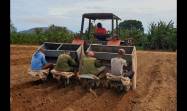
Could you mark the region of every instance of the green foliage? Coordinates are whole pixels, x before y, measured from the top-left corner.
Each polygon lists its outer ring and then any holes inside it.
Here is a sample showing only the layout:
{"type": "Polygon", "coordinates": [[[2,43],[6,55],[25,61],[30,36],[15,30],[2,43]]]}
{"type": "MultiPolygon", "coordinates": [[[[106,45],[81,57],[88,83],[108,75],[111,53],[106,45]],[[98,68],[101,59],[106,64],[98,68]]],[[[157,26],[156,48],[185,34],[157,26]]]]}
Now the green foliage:
{"type": "Polygon", "coordinates": [[[144,44],[144,48],[147,49],[154,49],[171,50],[176,50],[177,46],[176,29],[173,25],[174,24],[171,20],[168,24],[166,22],[160,21],[156,24],[157,23],[151,23],[149,29],[147,36],[147,38],[143,41],[147,42],[144,44]]]}
{"type": "MultiPolygon", "coordinates": [[[[137,49],[146,49],[165,50],[176,50],[177,46],[177,37],[176,32],[177,34],[177,29],[173,27],[173,23],[171,20],[168,24],[162,21],[160,21],[157,23],[151,23],[147,34],[143,32],[143,27],[141,21],[132,20],[128,20],[121,23],[120,24],[120,38],[123,40],[127,38],[133,38],[134,42],[137,47],[137,49]]],[[[10,27],[11,33],[11,39],[10,43],[15,44],[41,44],[44,42],[71,42],[73,38],[74,33],[69,30],[65,27],[61,27],[53,25],[49,26],[48,29],[44,30],[41,28],[37,28],[31,33],[20,33],[16,32],[16,29],[12,23],[11,23],[10,27]]],[[[81,38],[90,41],[94,41],[93,36],[92,34],[88,35],[88,33],[85,33],[85,34],[81,36],[81,38]]]]}
{"type": "Polygon", "coordinates": [[[144,38],[144,29],[141,21],[135,20],[125,20],[119,24],[120,30],[120,36],[122,40],[126,39],[127,38],[133,38],[134,42],[135,45],[138,46],[142,46],[142,41],[141,43],[143,36],[144,38]]]}
{"type": "Polygon", "coordinates": [[[29,33],[19,33],[11,32],[11,43],[16,44],[42,44],[44,42],[71,42],[73,37],[73,32],[72,32],[67,29],[68,28],[62,27],[52,25],[46,30],[42,30],[41,28],[37,28],[33,31],[35,32],[29,33]]]}
{"type": "Polygon", "coordinates": [[[119,24],[119,28],[121,29],[132,30],[142,31],[143,33],[144,29],[141,21],[135,20],[125,20],[119,24]]]}
{"type": "Polygon", "coordinates": [[[122,40],[129,38],[133,38],[135,46],[136,45],[137,46],[141,46],[142,44],[142,40],[144,37],[144,33],[142,31],[134,29],[132,30],[124,29],[120,29],[120,36],[122,40]]]}
{"type": "MultiPolygon", "coordinates": [[[[173,25],[174,24],[171,20],[167,25],[167,23],[163,21],[159,21],[158,23],[151,23],[148,32],[148,34],[145,34],[141,29],[143,28],[130,28],[130,26],[134,27],[137,25],[133,26],[132,21],[131,22],[127,21],[125,21],[119,24],[121,24],[120,32],[120,36],[122,40],[123,40],[130,37],[131,38],[133,38],[134,42],[135,45],[141,49],[148,49],[165,50],[176,50],[177,46],[176,29],[173,25]],[[130,24],[132,25],[129,25],[130,24]]],[[[140,21],[139,25],[141,23],[140,21]]]]}

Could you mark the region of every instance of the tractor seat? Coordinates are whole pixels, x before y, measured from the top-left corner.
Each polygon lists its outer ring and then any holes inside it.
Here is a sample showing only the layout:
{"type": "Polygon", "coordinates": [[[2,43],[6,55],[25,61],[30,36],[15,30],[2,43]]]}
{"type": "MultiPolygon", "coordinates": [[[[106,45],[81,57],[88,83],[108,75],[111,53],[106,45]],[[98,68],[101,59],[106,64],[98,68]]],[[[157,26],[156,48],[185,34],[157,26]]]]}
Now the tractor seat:
{"type": "Polygon", "coordinates": [[[67,79],[75,75],[73,72],[65,72],[57,71],[54,69],[52,70],[51,71],[52,75],[53,73],[53,78],[56,78],[58,80],[62,77],[67,78],[67,79]]]}
{"type": "Polygon", "coordinates": [[[47,77],[49,73],[49,69],[37,70],[31,70],[29,67],[28,74],[31,75],[33,77],[39,77],[40,79],[45,80],[47,77]]]}
{"type": "Polygon", "coordinates": [[[110,34],[105,34],[95,33],[94,36],[97,40],[102,41],[107,41],[107,38],[111,37],[110,36],[110,34]]]}
{"type": "Polygon", "coordinates": [[[96,80],[100,79],[96,76],[92,74],[82,74],[78,76],[80,79],[98,79],[96,80]]]}
{"type": "Polygon", "coordinates": [[[110,73],[106,73],[106,75],[107,79],[115,81],[120,81],[123,76],[117,76],[110,73]]]}
{"type": "Polygon", "coordinates": [[[115,81],[121,81],[124,86],[125,84],[125,86],[130,84],[130,80],[131,81],[129,77],[117,76],[110,73],[106,73],[106,76],[108,80],[115,81]]]}

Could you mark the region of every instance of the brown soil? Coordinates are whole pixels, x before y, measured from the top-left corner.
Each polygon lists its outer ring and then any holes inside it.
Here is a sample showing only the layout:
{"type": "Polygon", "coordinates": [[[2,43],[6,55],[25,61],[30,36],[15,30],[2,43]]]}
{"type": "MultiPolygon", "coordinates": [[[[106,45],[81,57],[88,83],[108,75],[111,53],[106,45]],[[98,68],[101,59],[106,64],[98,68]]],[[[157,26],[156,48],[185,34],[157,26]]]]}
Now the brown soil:
{"type": "Polygon", "coordinates": [[[33,78],[30,77],[27,72],[29,65],[31,57],[34,51],[38,46],[15,45],[11,45],[11,86],[10,84],[11,92],[11,98],[10,96],[11,104],[11,110],[14,111],[176,111],[176,80],[177,76],[176,69],[176,52],[163,52],[141,51],[137,51],[138,66],[137,85],[137,91],[130,91],[123,95],[118,95],[115,91],[108,89],[100,88],[95,90],[97,96],[95,96],[90,92],[83,89],[79,86],[74,84],[69,86],[65,88],[55,81],[51,81],[47,83],[42,83],[33,78]]]}

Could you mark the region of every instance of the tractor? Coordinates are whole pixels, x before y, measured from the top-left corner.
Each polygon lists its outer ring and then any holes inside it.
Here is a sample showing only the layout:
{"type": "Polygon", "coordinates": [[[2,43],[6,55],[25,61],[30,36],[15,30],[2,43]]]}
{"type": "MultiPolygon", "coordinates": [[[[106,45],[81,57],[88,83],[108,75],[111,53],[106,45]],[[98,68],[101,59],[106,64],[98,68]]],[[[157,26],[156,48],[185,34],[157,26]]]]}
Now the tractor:
{"type": "MultiPolygon", "coordinates": [[[[91,44],[96,44],[107,45],[107,42],[109,38],[113,36],[116,35],[119,37],[120,37],[120,30],[118,22],[121,20],[120,18],[112,13],[86,13],[82,15],[82,19],[81,26],[80,36],[85,40],[87,44],[85,44],[84,49],[85,51],[89,46],[91,44]],[[111,31],[108,31],[108,33],[104,34],[95,33],[93,27],[93,22],[97,21],[98,20],[111,20],[111,31]],[[100,40],[94,39],[98,36],[102,36],[106,38],[108,38],[108,39],[102,41],[100,40]],[[84,33],[84,28],[85,24],[84,26],[86,20],[88,20],[88,27],[86,31],[84,33]]],[[[119,38],[120,44],[121,45],[127,46],[129,45],[133,45],[133,40],[132,38],[128,38],[124,40],[120,40],[119,38]]]]}
{"type": "Polygon", "coordinates": [[[137,64],[136,49],[134,45],[133,47],[133,39],[131,38],[129,38],[123,41],[119,39],[120,43],[121,44],[116,45],[115,43],[112,45],[108,45],[108,39],[104,40],[106,41],[101,41],[94,39],[97,36],[102,36],[108,38],[112,37],[116,34],[119,38],[120,36],[120,31],[118,23],[121,19],[117,16],[111,13],[86,13],[82,15],[82,19],[80,35],[85,38],[85,34],[87,38],[86,39],[88,44],[86,45],[84,45],[84,51],[94,51],[96,55],[94,56],[98,59],[101,60],[103,65],[107,67],[106,68],[105,74],[100,73],[98,77],[93,77],[93,75],[88,76],[88,74],[82,75],[79,77],[87,80],[89,84],[91,80],[93,83],[91,82],[94,87],[96,86],[96,82],[99,79],[104,79],[105,82],[102,84],[106,84],[107,87],[112,86],[118,90],[120,91],[124,91],[125,89],[127,92],[132,85],[132,89],[136,89],[136,82],[137,68],[137,64]],[[126,50],[127,54],[123,57],[127,60],[128,64],[128,68],[124,71],[129,72],[133,72],[134,74],[133,78],[131,78],[130,83],[130,87],[123,84],[127,80],[123,78],[125,77],[121,77],[117,80],[113,80],[113,79],[109,73],[107,76],[106,72],[110,72],[110,61],[112,58],[117,56],[117,50],[122,48],[126,50]],[[92,32],[91,33],[92,27],[91,26],[92,22],[94,22],[97,20],[111,20],[111,32],[108,33],[103,35],[102,33],[102,35],[92,32]],[[88,20],[88,30],[86,33],[82,33],[84,32],[84,23],[87,18],[88,20]],[[117,27],[114,27],[114,23],[115,25],[117,27]],[[95,40],[91,41],[89,41],[93,39],[95,40]],[[100,76],[103,75],[105,76],[100,76]],[[92,80],[97,80],[95,81],[92,80]]]}
{"type": "MultiPolygon", "coordinates": [[[[46,60],[55,64],[58,56],[64,51],[70,51],[70,55],[75,59],[77,63],[79,63],[78,69],[82,68],[81,67],[81,60],[84,55],[85,57],[85,52],[88,51],[93,51],[95,52],[95,56],[105,67],[106,68],[97,75],[87,74],[82,74],[78,76],[79,79],[83,86],[87,86],[91,88],[96,87],[104,86],[105,87],[115,88],[120,91],[124,91],[124,90],[128,91],[131,87],[134,91],[136,89],[136,85],[137,65],[136,48],[133,44],[133,39],[130,38],[125,40],[120,40],[119,38],[120,44],[116,45],[115,42],[112,46],[112,44],[108,45],[108,42],[113,35],[120,37],[120,31],[118,23],[121,19],[117,16],[111,13],[86,13],[82,15],[81,30],[79,36],[80,41],[75,40],[74,39],[72,43],[61,43],[45,42],[39,47],[43,47],[47,50],[45,50],[46,60]],[[134,75],[131,79],[126,82],[125,82],[121,80],[125,80],[124,77],[119,77],[119,79],[113,79],[112,74],[110,74],[110,61],[112,58],[117,56],[117,50],[122,48],[126,51],[126,55],[123,57],[127,60],[128,68],[124,71],[128,72],[130,71],[134,73],[134,75]],[[102,35],[96,34],[98,33],[91,32],[92,28],[91,24],[97,20],[111,20],[112,27],[111,31],[106,34],[102,35]],[[84,34],[84,23],[87,18],[88,20],[88,28],[86,32],[84,34]],[[102,36],[107,38],[107,39],[103,41],[95,40],[96,36],[102,36]],[[114,27],[114,24],[116,24],[116,27],[114,27]],[[128,83],[128,86],[125,85],[128,83]]],[[[63,78],[66,78],[65,84],[69,84],[69,79],[74,75],[70,76],[66,76],[62,74],[61,74],[63,78]]]]}

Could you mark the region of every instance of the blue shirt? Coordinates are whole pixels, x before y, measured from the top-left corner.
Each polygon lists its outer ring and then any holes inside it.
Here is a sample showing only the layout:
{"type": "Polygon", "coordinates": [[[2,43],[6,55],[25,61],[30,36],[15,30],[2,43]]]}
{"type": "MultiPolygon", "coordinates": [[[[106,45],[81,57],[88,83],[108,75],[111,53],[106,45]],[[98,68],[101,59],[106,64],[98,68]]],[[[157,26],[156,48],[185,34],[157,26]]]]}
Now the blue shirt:
{"type": "Polygon", "coordinates": [[[44,65],[48,63],[47,62],[45,58],[45,56],[42,52],[38,51],[37,51],[33,54],[31,62],[31,69],[34,70],[41,70],[44,65]]]}

